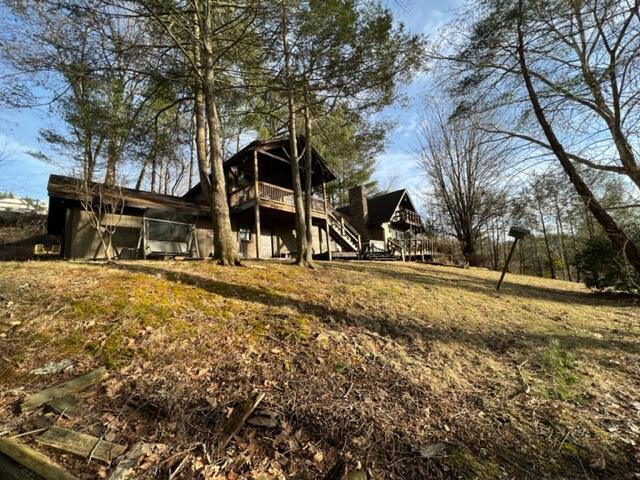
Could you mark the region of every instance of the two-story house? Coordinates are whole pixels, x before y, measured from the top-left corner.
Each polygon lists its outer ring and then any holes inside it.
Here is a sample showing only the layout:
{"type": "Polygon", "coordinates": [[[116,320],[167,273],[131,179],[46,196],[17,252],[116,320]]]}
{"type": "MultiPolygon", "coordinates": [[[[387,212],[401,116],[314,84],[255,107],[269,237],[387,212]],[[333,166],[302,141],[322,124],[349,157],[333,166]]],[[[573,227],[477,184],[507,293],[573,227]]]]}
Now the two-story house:
{"type": "MultiPolygon", "coordinates": [[[[239,254],[246,258],[288,257],[295,252],[294,208],[288,138],[277,138],[266,141],[255,141],[244,147],[224,163],[232,228],[237,237],[239,254]]],[[[114,230],[112,250],[113,256],[121,258],[141,258],[183,256],[205,258],[211,255],[213,235],[209,209],[199,184],[180,197],[122,188],[117,191],[124,207],[101,217],[101,226],[114,230]]],[[[105,255],[90,212],[82,206],[86,204],[86,193],[77,179],[53,175],[49,178],[48,191],[50,198],[48,220],[48,232],[60,238],[64,258],[103,258],[105,255]]],[[[317,255],[331,258],[331,251],[351,252],[356,256],[361,249],[361,239],[356,229],[328,203],[325,185],[337,178],[315,148],[312,152],[312,199],[313,251],[317,255]]],[[[299,137],[300,151],[304,149],[304,137],[299,137]]],[[[301,161],[300,174],[304,180],[306,173],[301,161]]]]}

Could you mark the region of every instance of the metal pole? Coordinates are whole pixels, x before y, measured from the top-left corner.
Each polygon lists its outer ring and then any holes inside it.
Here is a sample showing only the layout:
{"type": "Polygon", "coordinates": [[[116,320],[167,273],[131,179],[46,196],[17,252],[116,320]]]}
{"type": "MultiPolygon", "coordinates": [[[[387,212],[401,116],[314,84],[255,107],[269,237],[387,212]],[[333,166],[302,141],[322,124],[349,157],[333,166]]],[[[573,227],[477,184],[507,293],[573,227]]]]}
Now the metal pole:
{"type": "Polygon", "coordinates": [[[515,250],[517,243],[519,239],[515,238],[509,253],[502,271],[502,273],[496,288],[497,291],[499,291],[509,265],[513,254],[515,250]]]}

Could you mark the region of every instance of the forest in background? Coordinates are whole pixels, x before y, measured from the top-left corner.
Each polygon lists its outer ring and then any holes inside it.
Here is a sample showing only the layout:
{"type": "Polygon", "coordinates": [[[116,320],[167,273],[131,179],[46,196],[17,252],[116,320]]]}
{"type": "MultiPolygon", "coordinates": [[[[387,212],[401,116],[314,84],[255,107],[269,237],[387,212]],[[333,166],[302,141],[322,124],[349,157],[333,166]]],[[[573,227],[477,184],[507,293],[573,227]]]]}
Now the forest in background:
{"type": "Polygon", "coordinates": [[[455,236],[468,263],[499,270],[504,265],[512,240],[506,236],[510,225],[524,226],[533,233],[519,244],[510,271],[582,282],[597,289],[640,292],[640,162],[639,112],[640,88],[640,5],[638,1],[533,2],[522,0],[481,0],[466,3],[452,23],[443,29],[430,50],[430,65],[436,87],[425,103],[424,116],[418,132],[417,157],[429,183],[426,193],[426,207],[433,229],[455,236]]]}

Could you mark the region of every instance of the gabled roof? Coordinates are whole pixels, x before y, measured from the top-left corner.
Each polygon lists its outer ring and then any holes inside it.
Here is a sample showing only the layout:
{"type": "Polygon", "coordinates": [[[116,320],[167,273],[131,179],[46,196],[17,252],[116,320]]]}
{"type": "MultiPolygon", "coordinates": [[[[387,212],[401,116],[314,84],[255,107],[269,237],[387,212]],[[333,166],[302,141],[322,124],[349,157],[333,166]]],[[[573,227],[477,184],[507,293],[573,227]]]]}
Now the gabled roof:
{"type": "Polygon", "coordinates": [[[403,198],[406,194],[413,207],[413,203],[410,198],[406,189],[401,189],[399,190],[374,196],[367,199],[368,209],[368,225],[374,225],[389,222],[403,198]]]}
{"type": "MultiPolygon", "coordinates": [[[[259,154],[266,156],[275,161],[290,163],[288,159],[290,142],[288,136],[281,136],[266,140],[255,140],[245,146],[224,162],[224,166],[225,170],[246,160],[253,151],[257,150],[259,154]],[[277,154],[280,148],[285,154],[277,154]]],[[[322,156],[312,146],[312,152],[314,177],[316,177],[315,167],[319,168],[317,172],[321,177],[324,182],[334,181],[337,177],[322,156]]],[[[199,183],[184,195],[185,199],[198,195],[201,189],[199,183]]],[[[305,146],[306,140],[304,135],[298,135],[299,154],[301,154],[305,146]]],[[[304,161],[300,161],[300,170],[303,170],[304,161]]],[[[318,184],[317,180],[314,185],[318,184]]]]}
{"type": "MultiPolygon", "coordinates": [[[[153,192],[141,191],[121,186],[120,190],[123,199],[127,207],[143,209],[151,208],[159,210],[190,214],[193,215],[207,215],[211,213],[206,204],[200,204],[190,200],[175,196],[161,194],[153,192]]],[[[58,175],[50,175],[47,189],[50,197],[62,198],[72,200],[80,200],[82,197],[81,180],[75,178],[58,175]]],[[[100,185],[95,182],[91,182],[92,187],[100,185]]]]}

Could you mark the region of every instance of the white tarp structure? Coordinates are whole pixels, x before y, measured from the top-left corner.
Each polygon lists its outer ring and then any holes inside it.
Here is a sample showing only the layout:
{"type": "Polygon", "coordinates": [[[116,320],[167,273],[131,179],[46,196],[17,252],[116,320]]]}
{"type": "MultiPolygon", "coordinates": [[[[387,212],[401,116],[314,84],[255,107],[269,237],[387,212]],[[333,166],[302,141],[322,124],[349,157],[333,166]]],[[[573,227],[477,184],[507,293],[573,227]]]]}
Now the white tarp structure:
{"type": "Polygon", "coordinates": [[[46,213],[46,206],[43,202],[37,201],[31,201],[21,198],[0,198],[0,212],[17,213],[25,214],[32,213],[46,213]]]}

